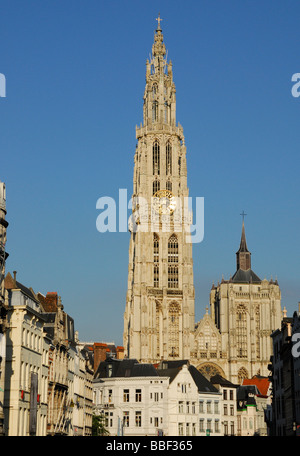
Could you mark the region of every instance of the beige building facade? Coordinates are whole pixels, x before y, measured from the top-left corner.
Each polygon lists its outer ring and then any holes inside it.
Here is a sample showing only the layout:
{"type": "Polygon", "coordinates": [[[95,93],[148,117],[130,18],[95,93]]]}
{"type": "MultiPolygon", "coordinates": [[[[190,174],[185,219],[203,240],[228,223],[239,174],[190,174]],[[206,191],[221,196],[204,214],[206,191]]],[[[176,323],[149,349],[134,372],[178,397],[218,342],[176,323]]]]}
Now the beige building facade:
{"type": "Polygon", "coordinates": [[[82,347],[78,340],[78,336],[74,331],[74,320],[64,312],[61,300],[57,293],[49,293],[45,296],[40,293],[35,294],[33,290],[25,286],[18,281],[14,272],[14,278],[9,272],[5,278],[5,290],[7,314],[7,322],[5,336],[5,378],[3,396],[4,435],[13,436],[36,436],[59,435],[67,436],[80,435],[88,436],[92,434],[93,365],[87,350],[82,347]]]}
{"type": "Polygon", "coordinates": [[[7,321],[8,325],[6,333],[6,358],[4,404],[4,425],[5,435],[12,436],[47,436],[47,401],[48,379],[48,359],[50,340],[44,332],[43,328],[45,321],[39,302],[32,290],[24,286],[8,273],[5,279],[5,287],[7,291],[7,321]]]}

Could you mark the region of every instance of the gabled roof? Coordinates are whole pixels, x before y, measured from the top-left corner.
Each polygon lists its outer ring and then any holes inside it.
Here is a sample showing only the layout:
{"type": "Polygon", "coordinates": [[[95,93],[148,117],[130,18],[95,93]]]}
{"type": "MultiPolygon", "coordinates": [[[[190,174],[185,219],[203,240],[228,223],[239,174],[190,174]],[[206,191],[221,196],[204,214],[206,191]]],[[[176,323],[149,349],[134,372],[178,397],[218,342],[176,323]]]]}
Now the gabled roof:
{"type": "Polygon", "coordinates": [[[5,288],[9,290],[13,289],[17,289],[21,290],[23,294],[24,294],[38,304],[39,302],[36,297],[32,288],[29,288],[25,286],[24,285],[13,278],[9,272],[8,272],[5,278],[5,288]]]}
{"type": "Polygon", "coordinates": [[[157,372],[158,376],[163,377],[169,377],[169,383],[171,384],[176,377],[179,372],[180,372],[181,368],[182,367],[175,367],[173,368],[157,369],[157,372]]]}
{"type": "Polygon", "coordinates": [[[213,386],[213,384],[204,377],[195,366],[191,365],[190,367],[189,365],[189,372],[190,372],[197,387],[199,392],[207,392],[216,393],[218,392],[217,388],[213,386]]]}
{"type": "Polygon", "coordinates": [[[160,368],[156,370],[160,376],[166,376],[170,378],[170,382],[171,384],[181,370],[184,365],[186,365],[196,385],[199,392],[208,392],[217,393],[218,391],[198,370],[195,366],[191,365],[188,360],[178,360],[174,361],[162,361],[160,364],[160,368]]]}
{"type": "Polygon", "coordinates": [[[218,385],[226,387],[230,387],[235,388],[240,386],[232,383],[228,380],[222,377],[222,376],[218,374],[216,375],[215,375],[210,378],[210,382],[214,385],[218,385]]]}

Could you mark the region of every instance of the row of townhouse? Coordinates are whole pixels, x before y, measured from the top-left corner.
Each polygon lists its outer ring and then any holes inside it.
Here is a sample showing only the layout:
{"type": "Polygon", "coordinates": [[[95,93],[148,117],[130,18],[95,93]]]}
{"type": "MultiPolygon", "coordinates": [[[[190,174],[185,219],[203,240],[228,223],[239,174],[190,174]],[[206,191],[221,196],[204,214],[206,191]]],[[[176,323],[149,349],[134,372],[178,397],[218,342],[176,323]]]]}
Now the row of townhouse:
{"type": "Polygon", "coordinates": [[[74,321],[64,310],[58,293],[49,293],[45,296],[40,293],[35,294],[33,290],[25,286],[9,273],[4,278],[5,300],[5,331],[1,333],[0,343],[1,361],[0,372],[2,396],[3,400],[0,405],[3,418],[2,434],[10,436],[20,436],[35,435],[39,436],[54,435],[92,435],[92,398],[93,394],[92,383],[94,370],[89,352],[79,344],[78,335],[74,330],[74,321]]]}
{"type": "Polygon", "coordinates": [[[187,360],[177,361],[162,361],[159,365],[143,364],[134,359],[128,359],[118,360],[110,357],[101,362],[93,380],[95,413],[103,417],[106,430],[113,436],[117,435],[128,436],[213,436],[236,435],[242,436],[257,435],[266,435],[266,427],[264,423],[264,413],[269,397],[265,388],[269,386],[268,378],[255,378],[247,380],[244,385],[236,385],[217,375],[208,380],[192,365],[187,360]]]}

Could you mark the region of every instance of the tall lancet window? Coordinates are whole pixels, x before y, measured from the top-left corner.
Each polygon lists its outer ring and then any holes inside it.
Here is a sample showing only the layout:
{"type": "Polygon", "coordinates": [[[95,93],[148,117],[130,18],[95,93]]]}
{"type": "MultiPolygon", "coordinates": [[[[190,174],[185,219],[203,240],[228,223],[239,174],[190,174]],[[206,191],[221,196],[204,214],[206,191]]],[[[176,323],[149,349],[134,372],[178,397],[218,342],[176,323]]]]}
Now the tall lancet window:
{"type": "Polygon", "coordinates": [[[172,182],[169,180],[167,180],[166,185],[166,190],[172,191],[172,182]]]}
{"type": "Polygon", "coordinates": [[[172,175],[172,147],[169,141],[166,145],[166,175],[172,175]]]}
{"type": "Polygon", "coordinates": [[[160,190],[160,181],[156,179],[153,183],[153,195],[160,190]]]}
{"type": "Polygon", "coordinates": [[[167,123],[168,121],[168,104],[165,100],[164,107],[164,122],[167,123]]]}
{"type": "Polygon", "coordinates": [[[178,175],[181,176],[181,157],[179,157],[178,160],[178,175]]]}
{"type": "Polygon", "coordinates": [[[168,323],[169,329],[168,327],[169,341],[169,357],[178,357],[179,355],[179,321],[180,311],[179,304],[175,302],[172,303],[170,303],[168,311],[168,323]]]}
{"type": "Polygon", "coordinates": [[[155,288],[159,287],[159,239],[157,235],[155,234],[154,233],[153,240],[153,255],[154,267],[153,272],[154,270],[154,278],[153,285],[155,288]]]}
{"type": "Polygon", "coordinates": [[[159,175],[160,173],[160,149],[159,142],[156,140],[153,144],[153,175],[159,175]]]}
{"type": "Polygon", "coordinates": [[[154,101],[152,105],[152,121],[153,123],[158,121],[158,102],[156,101],[154,101]]]}
{"type": "Polygon", "coordinates": [[[156,95],[158,90],[157,88],[157,84],[155,84],[157,83],[153,84],[152,91],[152,95],[153,101],[156,99],[156,95]]]}
{"type": "Polygon", "coordinates": [[[258,305],[255,311],[255,323],[256,341],[256,358],[259,360],[261,358],[260,341],[260,312],[259,307],[258,305]]]}
{"type": "Polygon", "coordinates": [[[178,242],[177,238],[174,234],[169,238],[168,243],[168,288],[178,288],[178,242]]]}
{"type": "Polygon", "coordinates": [[[156,98],[157,96],[158,89],[157,84],[154,84],[152,88],[152,123],[157,122],[158,118],[158,103],[156,98]]]}
{"type": "Polygon", "coordinates": [[[239,305],[236,314],[236,343],[237,357],[240,358],[247,358],[247,313],[246,309],[243,305],[239,305]]]}
{"type": "Polygon", "coordinates": [[[160,359],[161,355],[161,325],[162,311],[161,306],[159,302],[156,302],[156,329],[155,327],[156,333],[156,355],[157,359],[160,359]]]}

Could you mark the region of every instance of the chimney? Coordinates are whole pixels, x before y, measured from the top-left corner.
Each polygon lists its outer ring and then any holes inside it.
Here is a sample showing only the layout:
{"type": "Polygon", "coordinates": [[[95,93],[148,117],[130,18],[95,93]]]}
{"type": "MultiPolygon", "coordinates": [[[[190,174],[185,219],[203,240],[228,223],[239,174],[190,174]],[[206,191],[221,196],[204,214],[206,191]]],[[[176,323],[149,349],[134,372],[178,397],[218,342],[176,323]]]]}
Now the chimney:
{"type": "Polygon", "coordinates": [[[14,279],[14,280],[16,283],[16,279],[17,271],[13,271],[14,279]]]}
{"type": "Polygon", "coordinates": [[[122,359],[120,360],[124,359],[124,347],[120,346],[117,346],[116,351],[117,357],[116,355],[117,359],[122,359]]]}
{"type": "Polygon", "coordinates": [[[93,346],[94,352],[94,371],[95,373],[100,363],[101,362],[106,360],[106,356],[107,344],[94,342],[94,348],[93,346]]]}

